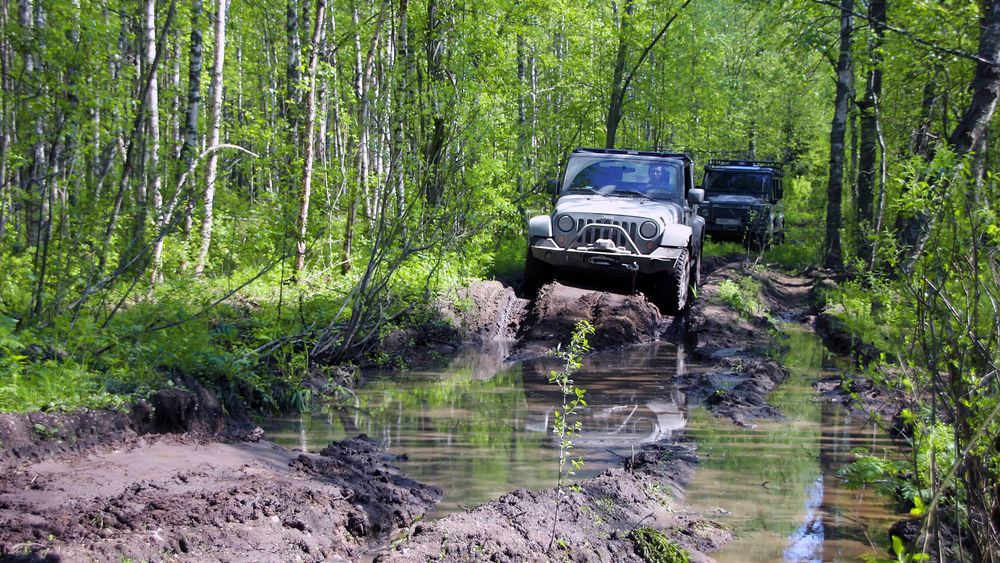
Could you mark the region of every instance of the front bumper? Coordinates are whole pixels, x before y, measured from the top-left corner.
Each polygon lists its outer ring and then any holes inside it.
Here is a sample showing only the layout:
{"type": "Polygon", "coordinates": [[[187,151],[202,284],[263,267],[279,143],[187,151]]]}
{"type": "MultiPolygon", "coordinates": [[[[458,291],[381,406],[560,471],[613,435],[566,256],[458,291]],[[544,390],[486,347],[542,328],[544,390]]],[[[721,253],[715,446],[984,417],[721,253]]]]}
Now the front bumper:
{"type": "Polygon", "coordinates": [[[641,254],[627,250],[618,250],[598,249],[593,245],[568,249],[559,247],[552,238],[542,238],[533,242],[529,249],[533,257],[557,268],[579,272],[597,272],[625,277],[629,276],[655,274],[671,270],[675,262],[685,249],[668,247],[660,247],[649,254],[641,254]]]}

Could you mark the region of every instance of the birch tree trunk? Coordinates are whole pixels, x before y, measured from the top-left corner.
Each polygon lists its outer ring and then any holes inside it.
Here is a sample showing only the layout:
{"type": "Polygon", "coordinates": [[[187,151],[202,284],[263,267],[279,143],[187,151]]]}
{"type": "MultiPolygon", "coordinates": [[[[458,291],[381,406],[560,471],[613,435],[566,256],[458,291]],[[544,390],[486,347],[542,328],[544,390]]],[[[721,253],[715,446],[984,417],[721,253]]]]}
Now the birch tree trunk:
{"type": "MultiPolygon", "coordinates": [[[[197,148],[198,125],[201,99],[201,78],[203,62],[203,37],[200,20],[203,10],[203,0],[191,0],[191,29],[189,45],[189,58],[187,103],[182,133],[182,145],[179,156],[180,166],[176,172],[175,180],[179,182],[180,177],[191,167],[197,148]]],[[[180,266],[181,271],[186,271],[188,264],[188,244],[192,223],[194,196],[178,194],[179,199],[184,202],[183,231],[183,248],[180,266]]]]}
{"type": "MultiPolygon", "coordinates": [[[[298,222],[298,237],[296,253],[296,273],[301,274],[305,264],[306,240],[314,155],[314,134],[316,111],[316,80],[319,52],[322,38],[325,6],[325,0],[317,0],[314,30],[310,51],[309,74],[309,80],[305,110],[306,114],[306,126],[304,144],[304,163],[298,222]]],[[[302,280],[300,275],[296,278],[302,280]]]]}
{"type": "Polygon", "coordinates": [[[195,268],[195,275],[201,275],[204,270],[211,243],[213,222],[213,214],[215,191],[215,183],[217,179],[218,151],[211,150],[219,143],[221,126],[223,93],[223,72],[225,56],[225,40],[227,12],[227,0],[218,0],[216,18],[215,41],[215,55],[212,78],[211,123],[207,149],[211,151],[206,169],[206,185],[204,195],[204,215],[201,227],[201,244],[195,268]]]}
{"type": "Polygon", "coordinates": [[[146,0],[144,24],[144,56],[152,74],[148,95],[148,127],[149,139],[147,149],[147,171],[151,193],[154,218],[157,234],[152,253],[152,265],[150,277],[150,292],[159,280],[162,263],[163,237],[159,236],[166,223],[163,206],[161,178],[159,164],[160,127],[158,103],[158,84],[156,67],[155,0],[146,0]]]}
{"type": "Polygon", "coordinates": [[[288,55],[286,69],[286,89],[285,98],[282,104],[284,116],[289,122],[293,124],[292,131],[296,130],[294,126],[297,122],[297,113],[294,109],[299,98],[298,87],[301,78],[299,69],[300,61],[300,44],[298,27],[298,0],[288,0],[286,15],[286,32],[288,44],[288,55]]]}
{"type": "Polygon", "coordinates": [[[842,214],[841,207],[843,181],[846,126],[853,86],[852,36],[853,32],[853,0],[840,0],[840,51],[837,67],[837,79],[834,117],[831,126],[830,142],[829,177],[827,189],[826,229],[824,245],[824,267],[838,269],[842,267],[842,250],[840,237],[841,219],[842,214]]]}
{"type": "MultiPolygon", "coordinates": [[[[12,113],[8,107],[14,93],[10,78],[10,46],[5,34],[0,39],[0,90],[2,94],[0,98],[0,241],[4,236],[7,223],[13,214],[13,204],[12,189],[7,177],[7,154],[11,141],[11,132],[14,127],[12,113]]],[[[9,0],[0,0],[0,28],[7,30],[9,25],[9,0]]]]}

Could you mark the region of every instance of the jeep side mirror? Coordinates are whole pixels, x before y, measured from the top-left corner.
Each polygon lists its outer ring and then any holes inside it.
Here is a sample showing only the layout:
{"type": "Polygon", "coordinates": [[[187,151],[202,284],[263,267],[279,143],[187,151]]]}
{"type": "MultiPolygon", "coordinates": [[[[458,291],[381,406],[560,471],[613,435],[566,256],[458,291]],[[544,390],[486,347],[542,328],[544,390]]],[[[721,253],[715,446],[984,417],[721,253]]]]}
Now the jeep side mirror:
{"type": "Polygon", "coordinates": [[[551,194],[551,205],[555,206],[559,196],[560,183],[558,179],[550,179],[546,181],[547,192],[551,194]]]}
{"type": "Polygon", "coordinates": [[[704,190],[699,188],[694,188],[689,190],[687,199],[689,203],[693,205],[700,204],[704,202],[704,190]]]}

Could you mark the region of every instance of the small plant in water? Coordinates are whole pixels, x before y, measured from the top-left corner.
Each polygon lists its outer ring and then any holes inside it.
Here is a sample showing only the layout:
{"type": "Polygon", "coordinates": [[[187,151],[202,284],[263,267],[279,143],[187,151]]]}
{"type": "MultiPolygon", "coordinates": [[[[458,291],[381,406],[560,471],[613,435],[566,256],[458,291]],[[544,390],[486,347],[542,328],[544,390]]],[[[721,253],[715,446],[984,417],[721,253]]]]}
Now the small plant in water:
{"type": "Polygon", "coordinates": [[[553,541],[555,540],[561,502],[566,490],[566,482],[583,464],[582,458],[571,458],[571,452],[573,445],[572,439],[579,431],[582,423],[570,420],[579,408],[585,407],[585,389],[577,387],[570,376],[582,367],[582,356],[591,349],[587,338],[595,332],[595,327],[587,321],[583,320],[577,323],[572,334],[569,346],[565,349],[557,347],[554,354],[564,362],[562,371],[550,371],[549,382],[559,385],[562,395],[562,405],[555,411],[553,429],[559,440],[560,449],[558,479],[552,531],[547,549],[551,550],[553,541]]]}

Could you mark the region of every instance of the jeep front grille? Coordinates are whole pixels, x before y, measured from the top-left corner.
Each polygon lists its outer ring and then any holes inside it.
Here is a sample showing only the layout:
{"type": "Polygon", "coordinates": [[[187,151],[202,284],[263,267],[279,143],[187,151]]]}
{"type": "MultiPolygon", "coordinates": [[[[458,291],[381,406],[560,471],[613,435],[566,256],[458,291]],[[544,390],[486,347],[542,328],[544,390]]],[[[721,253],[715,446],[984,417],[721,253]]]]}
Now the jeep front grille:
{"type": "MultiPolygon", "coordinates": [[[[625,247],[629,247],[628,242],[624,238],[623,233],[618,229],[595,227],[585,231],[579,241],[582,245],[594,243],[597,239],[604,238],[612,240],[616,246],[625,247]]],[[[583,230],[585,226],[596,223],[612,225],[621,227],[626,231],[633,242],[638,242],[637,235],[638,224],[636,222],[624,221],[599,221],[592,219],[579,219],[577,225],[577,233],[583,230]]]]}
{"type": "Polygon", "coordinates": [[[712,205],[713,218],[717,219],[721,218],[726,219],[737,219],[745,223],[749,217],[750,213],[748,207],[733,207],[721,205],[712,205]]]}

